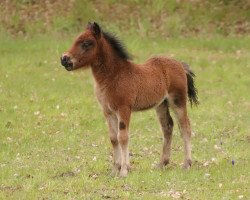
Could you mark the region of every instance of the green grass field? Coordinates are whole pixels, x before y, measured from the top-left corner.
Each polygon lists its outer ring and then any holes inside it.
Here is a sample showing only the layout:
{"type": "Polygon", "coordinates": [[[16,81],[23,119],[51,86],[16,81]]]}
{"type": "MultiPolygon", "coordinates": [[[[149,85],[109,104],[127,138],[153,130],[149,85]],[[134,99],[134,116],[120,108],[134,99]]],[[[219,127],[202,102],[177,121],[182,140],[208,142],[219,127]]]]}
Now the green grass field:
{"type": "Polygon", "coordinates": [[[199,92],[200,105],[191,109],[189,106],[189,113],[195,135],[192,140],[193,152],[193,166],[188,172],[181,168],[183,156],[182,141],[176,125],[174,132],[171,163],[165,170],[155,170],[151,166],[160,159],[162,136],[154,110],[133,114],[130,131],[130,146],[132,171],[127,178],[113,178],[109,176],[111,168],[111,147],[105,122],[100,108],[94,96],[93,85],[93,80],[90,70],[69,72],[59,65],[59,57],[70,45],[74,37],[52,35],[48,36],[37,36],[29,39],[2,37],[0,45],[0,199],[161,199],[165,198],[174,199],[248,199],[250,195],[249,184],[249,144],[250,138],[249,131],[250,95],[249,91],[250,81],[250,37],[230,37],[155,39],[141,39],[136,36],[122,37],[133,55],[135,62],[142,62],[154,54],[168,55],[189,63],[197,76],[196,81],[199,92]]]}
{"type": "Polygon", "coordinates": [[[6,0],[0,2],[0,168],[0,199],[136,199],[168,199],[213,200],[250,199],[250,194],[250,75],[250,19],[250,2],[241,0],[222,1],[216,0],[123,0],[91,0],[6,0]],[[124,42],[133,56],[135,62],[140,63],[154,55],[166,55],[188,63],[196,74],[196,83],[199,94],[200,106],[188,109],[194,134],[192,139],[193,167],[186,172],[181,166],[183,159],[183,145],[176,123],[173,138],[171,164],[163,170],[153,170],[153,165],[159,161],[162,147],[162,134],[154,110],[135,113],[133,114],[130,128],[130,146],[132,170],[127,178],[111,178],[112,153],[106,124],[100,108],[95,98],[93,89],[94,81],[90,70],[67,72],[60,64],[59,58],[70,46],[76,35],[83,30],[87,21],[96,21],[108,30],[116,33],[124,42]]]}

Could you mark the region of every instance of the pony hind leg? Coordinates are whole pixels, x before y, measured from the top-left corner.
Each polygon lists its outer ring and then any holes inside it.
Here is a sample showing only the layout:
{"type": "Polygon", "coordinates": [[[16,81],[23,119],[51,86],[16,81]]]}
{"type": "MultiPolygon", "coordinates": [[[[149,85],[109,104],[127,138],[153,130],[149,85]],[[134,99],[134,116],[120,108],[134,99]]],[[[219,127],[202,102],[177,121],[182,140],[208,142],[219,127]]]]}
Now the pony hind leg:
{"type": "Polygon", "coordinates": [[[183,95],[183,98],[176,98],[176,97],[172,99],[170,97],[171,103],[171,107],[174,111],[176,115],[178,122],[179,129],[184,143],[184,160],[183,167],[186,169],[190,168],[192,163],[191,156],[191,131],[190,122],[187,113],[186,103],[186,99],[183,95]]]}
{"type": "Polygon", "coordinates": [[[162,168],[169,163],[171,151],[172,133],[174,124],[173,121],[172,117],[170,116],[169,109],[168,101],[166,100],[164,100],[156,109],[157,114],[161,127],[163,134],[164,137],[162,138],[164,139],[163,144],[162,154],[161,157],[160,162],[157,167],[160,168],[162,168]]]}

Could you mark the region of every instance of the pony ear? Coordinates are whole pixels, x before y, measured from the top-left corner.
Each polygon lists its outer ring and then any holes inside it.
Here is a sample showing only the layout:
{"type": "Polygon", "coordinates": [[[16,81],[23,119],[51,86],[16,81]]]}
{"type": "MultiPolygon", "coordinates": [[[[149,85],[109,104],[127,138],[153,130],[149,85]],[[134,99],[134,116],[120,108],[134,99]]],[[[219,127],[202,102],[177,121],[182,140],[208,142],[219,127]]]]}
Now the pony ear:
{"type": "Polygon", "coordinates": [[[92,23],[90,22],[88,22],[87,27],[87,29],[91,29],[92,27],[92,23]]]}
{"type": "Polygon", "coordinates": [[[89,29],[97,39],[98,38],[101,36],[101,29],[99,25],[95,22],[94,23],[88,22],[87,27],[87,29],[89,29]]]}
{"type": "Polygon", "coordinates": [[[101,35],[101,29],[99,25],[95,22],[92,24],[92,30],[93,34],[97,37],[95,38],[99,38],[101,35]]]}

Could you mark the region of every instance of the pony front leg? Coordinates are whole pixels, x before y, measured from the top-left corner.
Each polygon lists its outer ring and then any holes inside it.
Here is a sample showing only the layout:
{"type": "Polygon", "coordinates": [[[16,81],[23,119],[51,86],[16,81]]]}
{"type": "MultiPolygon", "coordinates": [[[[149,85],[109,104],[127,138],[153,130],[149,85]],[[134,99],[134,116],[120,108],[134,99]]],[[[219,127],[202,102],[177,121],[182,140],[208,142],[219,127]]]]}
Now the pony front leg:
{"type": "Polygon", "coordinates": [[[118,134],[118,120],[116,115],[112,113],[108,112],[104,114],[108,124],[109,130],[109,135],[110,139],[113,149],[113,168],[111,174],[111,176],[115,176],[119,173],[121,166],[121,150],[120,145],[119,145],[117,136],[118,134]]]}
{"type": "Polygon", "coordinates": [[[129,108],[125,107],[118,109],[118,122],[119,126],[118,135],[118,141],[121,148],[121,162],[120,177],[126,177],[130,168],[129,155],[129,123],[131,112],[131,111],[129,108]]]}

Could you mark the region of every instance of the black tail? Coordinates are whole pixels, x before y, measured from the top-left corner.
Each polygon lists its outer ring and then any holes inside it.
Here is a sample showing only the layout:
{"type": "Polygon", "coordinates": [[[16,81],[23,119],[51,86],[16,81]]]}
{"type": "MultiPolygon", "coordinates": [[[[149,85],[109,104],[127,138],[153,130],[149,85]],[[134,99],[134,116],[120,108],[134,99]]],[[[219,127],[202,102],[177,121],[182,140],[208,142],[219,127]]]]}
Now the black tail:
{"type": "Polygon", "coordinates": [[[195,88],[195,84],[194,80],[195,74],[190,70],[189,65],[185,64],[187,63],[182,62],[182,64],[186,72],[187,79],[188,91],[188,97],[192,107],[193,104],[198,105],[199,103],[197,94],[198,92],[196,86],[195,88]]]}

